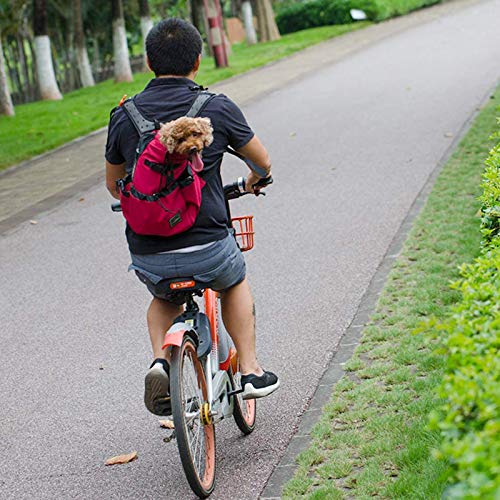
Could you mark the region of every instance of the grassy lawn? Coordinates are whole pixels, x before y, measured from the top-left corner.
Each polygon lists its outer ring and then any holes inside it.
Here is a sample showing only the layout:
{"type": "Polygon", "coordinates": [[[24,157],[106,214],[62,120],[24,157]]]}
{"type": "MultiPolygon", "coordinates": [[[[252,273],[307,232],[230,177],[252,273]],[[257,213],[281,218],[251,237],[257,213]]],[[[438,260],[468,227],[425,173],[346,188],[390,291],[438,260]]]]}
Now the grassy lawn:
{"type": "Polygon", "coordinates": [[[312,431],[313,441],[311,447],[297,457],[299,467],[294,477],[285,487],[283,496],[287,498],[306,496],[312,499],[365,498],[369,497],[439,499],[446,487],[447,464],[433,458],[432,450],[438,447],[440,440],[439,431],[430,431],[427,425],[429,412],[439,405],[435,390],[441,381],[446,360],[434,351],[440,340],[431,328],[421,326],[429,318],[445,318],[452,304],[460,298],[459,292],[449,288],[449,282],[458,278],[458,267],[462,262],[470,261],[478,254],[480,238],[478,216],[481,176],[488,151],[495,143],[487,139],[497,128],[496,122],[500,92],[498,88],[494,97],[482,111],[439,176],[426,205],[416,221],[403,250],[388,278],[375,312],[363,333],[362,340],[353,357],[345,366],[346,374],[337,385],[320,421],[312,431]]]}
{"type": "MultiPolygon", "coordinates": [[[[0,169],[4,168],[56,147],[75,138],[107,125],[110,110],[118,103],[123,94],[132,95],[142,90],[152,76],[151,72],[134,74],[134,82],[116,84],[110,79],[91,88],[82,89],[66,94],[62,101],[43,101],[16,106],[16,117],[0,116],[0,169]]],[[[229,68],[215,69],[212,57],[203,60],[197,82],[206,86],[282,58],[307,47],[325,40],[368,25],[368,22],[315,28],[283,36],[280,40],[251,46],[240,44],[234,45],[229,68]]]]}

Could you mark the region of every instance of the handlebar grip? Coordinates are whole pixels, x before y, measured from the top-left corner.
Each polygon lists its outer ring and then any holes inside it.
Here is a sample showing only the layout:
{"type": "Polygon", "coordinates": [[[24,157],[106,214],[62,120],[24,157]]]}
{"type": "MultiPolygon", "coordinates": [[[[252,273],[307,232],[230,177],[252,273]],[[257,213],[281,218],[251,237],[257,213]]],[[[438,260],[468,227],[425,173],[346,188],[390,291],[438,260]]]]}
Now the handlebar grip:
{"type": "Polygon", "coordinates": [[[272,176],[270,175],[271,176],[261,178],[258,182],[253,185],[255,187],[264,187],[269,185],[273,183],[274,182],[272,176]]]}

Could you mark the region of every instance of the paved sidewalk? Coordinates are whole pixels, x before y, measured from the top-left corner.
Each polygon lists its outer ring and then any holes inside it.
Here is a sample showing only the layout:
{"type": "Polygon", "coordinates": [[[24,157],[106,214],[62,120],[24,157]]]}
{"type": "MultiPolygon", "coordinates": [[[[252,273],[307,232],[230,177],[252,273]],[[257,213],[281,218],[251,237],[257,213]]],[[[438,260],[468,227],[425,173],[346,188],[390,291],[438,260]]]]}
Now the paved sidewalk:
{"type": "MultiPolygon", "coordinates": [[[[106,135],[104,128],[69,143],[55,150],[23,163],[1,174],[0,181],[2,188],[0,192],[0,234],[12,229],[20,223],[33,218],[38,214],[56,207],[63,201],[70,198],[103,180],[103,158],[106,135]]],[[[210,89],[216,92],[225,93],[242,106],[313,72],[329,65],[371,44],[428,21],[444,16],[478,2],[480,0],[457,0],[426,9],[335,38],[309,48],[279,61],[222,82],[210,89]]]]}

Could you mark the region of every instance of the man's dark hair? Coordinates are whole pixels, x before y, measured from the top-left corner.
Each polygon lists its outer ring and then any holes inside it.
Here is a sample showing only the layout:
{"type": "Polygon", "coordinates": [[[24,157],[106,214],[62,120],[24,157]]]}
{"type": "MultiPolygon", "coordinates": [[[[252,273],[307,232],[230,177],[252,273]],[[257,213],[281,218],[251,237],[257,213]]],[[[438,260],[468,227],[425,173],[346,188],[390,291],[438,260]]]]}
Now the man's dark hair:
{"type": "Polygon", "coordinates": [[[186,76],[192,71],[195,65],[197,57],[201,54],[202,48],[202,39],[197,29],[189,23],[181,19],[175,18],[170,18],[161,21],[152,28],[146,38],[146,51],[149,61],[150,66],[156,76],[167,75],[186,76]]]}

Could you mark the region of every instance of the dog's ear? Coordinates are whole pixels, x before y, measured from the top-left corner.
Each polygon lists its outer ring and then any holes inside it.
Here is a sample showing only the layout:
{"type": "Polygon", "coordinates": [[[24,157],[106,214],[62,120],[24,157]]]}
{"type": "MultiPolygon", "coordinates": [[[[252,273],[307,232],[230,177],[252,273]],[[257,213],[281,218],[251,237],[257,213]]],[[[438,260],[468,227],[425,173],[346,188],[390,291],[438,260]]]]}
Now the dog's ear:
{"type": "Polygon", "coordinates": [[[170,154],[173,153],[177,145],[178,138],[176,132],[176,120],[161,125],[159,132],[159,139],[162,144],[167,150],[170,154]]]}
{"type": "Polygon", "coordinates": [[[213,141],[213,128],[211,124],[211,120],[210,119],[205,117],[206,118],[198,118],[198,123],[201,130],[202,136],[203,134],[204,147],[206,147],[210,145],[213,141]]]}

